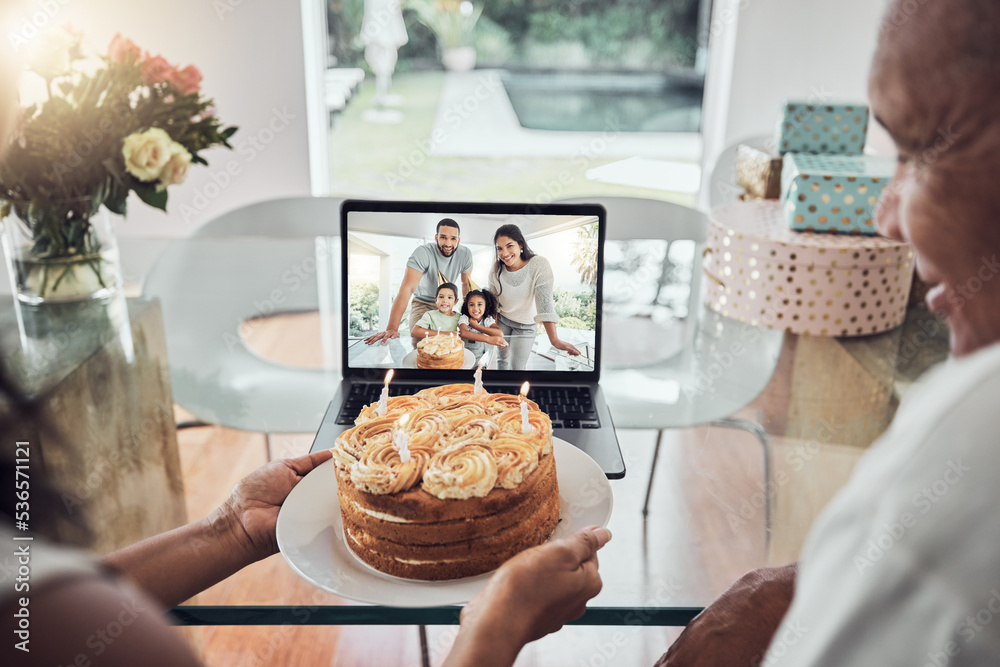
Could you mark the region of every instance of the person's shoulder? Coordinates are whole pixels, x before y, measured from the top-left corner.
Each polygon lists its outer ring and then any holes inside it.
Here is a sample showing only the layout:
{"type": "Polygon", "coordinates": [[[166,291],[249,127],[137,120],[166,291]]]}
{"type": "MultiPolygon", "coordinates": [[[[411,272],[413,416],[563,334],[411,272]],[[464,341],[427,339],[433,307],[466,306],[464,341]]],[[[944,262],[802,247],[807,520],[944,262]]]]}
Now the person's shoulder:
{"type": "Polygon", "coordinates": [[[457,249],[455,253],[456,256],[460,256],[464,259],[472,259],[473,255],[471,249],[462,243],[457,249]]]}
{"type": "Polygon", "coordinates": [[[550,262],[543,256],[535,254],[528,262],[529,269],[535,274],[542,274],[551,273],[552,271],[550,262]]]}
{"type": "Polygon", "coordinates": [[[411,253],[409,257],[408,263],[416,263],[426,265],[429,263],[433,256],[430,251],[429,246],[432,244],[422,244],[424,245],[417,246],[411,253]]]}
{"type": "Polygon", "coordinates": [[[461,314],[458,320],[458,324],[464,324],[468,325],[469,323],[469,317],[463,314],[461,314]]]}

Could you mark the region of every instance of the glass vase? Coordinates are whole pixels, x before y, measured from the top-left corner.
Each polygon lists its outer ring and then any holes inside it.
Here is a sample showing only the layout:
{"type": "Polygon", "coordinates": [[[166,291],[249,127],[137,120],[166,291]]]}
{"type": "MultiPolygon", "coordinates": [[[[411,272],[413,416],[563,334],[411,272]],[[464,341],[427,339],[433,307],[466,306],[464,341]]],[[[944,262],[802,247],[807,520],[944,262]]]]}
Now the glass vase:
{"type": "Polygon", "coordinates": [[[26,206],[14,206],[3,220],[3,245],[13,292],[22,303],[69,302],[103,298],[112,295],[122,287],[122,274],[119,252],[109,212],[101,206],[95,211],[87,199],[70,202],[41,203],[33,202],[26,206]]]}

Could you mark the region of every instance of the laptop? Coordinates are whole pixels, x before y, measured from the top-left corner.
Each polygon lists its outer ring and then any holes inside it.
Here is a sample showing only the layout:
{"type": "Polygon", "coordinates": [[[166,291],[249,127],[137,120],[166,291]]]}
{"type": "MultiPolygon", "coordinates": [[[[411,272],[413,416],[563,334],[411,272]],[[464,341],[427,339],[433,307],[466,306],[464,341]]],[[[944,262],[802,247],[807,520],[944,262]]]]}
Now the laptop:
{"type": "MultiPolygon", "coordinates": [[[[424,388],[454,383],[473,383],[477,367],[483,364],[482,381],[486,392],[518,394],[527,381],[528,397],[553,419],[553,434],[587,453],[612,480],[625,477],[625,467],[611,417],[600,386],[602,287],[606,214],[602,206],[591,204],[548,204],[414,202],[346,200],[341,207],[340,311],[343,382],[328,408],[311,449],[332,448],[338,435],[352,426],[362,407],[378,400],[390,368],[393,374],[387,390],[390,396],[413,394],[424,388]],[[535,334],[523,332],[505,335],[509,352],[505,361],[501,347],[484,342],[478,358],[467,347],[460,370],[416,368],[417,353],[408,315],[414,306],[436,310],[430,290],[445,281],[454,283],[462,293],[462,268],[469,268],[470,288],[488,289],[498,259],[493,238],[500,226],[515,224],[532,252],[548,260],[554,277],[552,301],[559,316],[558,339],[571,344],[580,354],[554,348],[540,323],[535,334]],[[399,337],[369,345],[364,340],[386,329],[409,269],[426,281],[408,301],[398,327],[399,337]],[[437,232],[439,223],[447,218],[458,228],[458,240],[437,232]],[[454,261],[438,262],[455,254],[454,261]]],[[[532,303],[515,322],[532,323],[536,307],[532,303]]],[[[460,312],[462,294],[454,311],[460,312]]],[[[445,232],[456,229],[447,223],[445,232]]]]}

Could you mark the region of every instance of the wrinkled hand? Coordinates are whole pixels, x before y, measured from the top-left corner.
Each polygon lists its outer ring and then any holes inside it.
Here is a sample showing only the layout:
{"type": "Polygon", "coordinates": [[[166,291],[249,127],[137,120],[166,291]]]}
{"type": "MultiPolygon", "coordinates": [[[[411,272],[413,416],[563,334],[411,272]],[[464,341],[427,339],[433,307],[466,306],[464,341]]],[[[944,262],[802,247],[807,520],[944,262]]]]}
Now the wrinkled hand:
{"type": "Polygon", "coordinates": [[[760,664],[773,636],[790,605],[794,595],[796,564],[779,568],[764,568],[747,572],[713,603],[694,619],[657,663],[655,667],[729,667],[733,665],[745,665],[760,664]]]}
{"type": "Polygon", "coordinates": [[[505,563],[491,578],[486,588],[465,606],[461,614],[461,625],[465,628],[489,628],[510,641],[518,641],[522,645],[556,631],[569,621],[578,618],[585,612],[586,602],[600,592],[602,584],[598,570],[597,551],[611,539],[610,532],[602,528],[591,527],[578,530],[565,538],[552,541],[524,552],[505,563]]]}
{"type": "Polygon", "coordinates": [[[503,347],[507,347],[508,343],[503,336],[489,336],[488,342],[494,346],[503,347]]]}
{"type": "Polygon", "coordinates": [[[305,475],[332,456],[329,449],[295,458],[272,461],[242,479],[215,513],[233,532],[236,539],[256,560],[264,558],[277,552],[276,523],[279,509],[289,493],[305,475]]]}
{"type": "Polygon", "coordinates": [[[564,351],[568,353],[572,356],[577,356],[581,354],[577,348],[571,344],[561,340],[557,340],[552,342],[552,346],[560,350],[564,351]]]}
{"type": "Polygon", "coordinates": [[[364,344],[371,345],[380,342],[384,345],[389,342],[389,340],[400,337],[399,331],[387,330],[387,331],[376,333],[364,339],[364,344]]]}

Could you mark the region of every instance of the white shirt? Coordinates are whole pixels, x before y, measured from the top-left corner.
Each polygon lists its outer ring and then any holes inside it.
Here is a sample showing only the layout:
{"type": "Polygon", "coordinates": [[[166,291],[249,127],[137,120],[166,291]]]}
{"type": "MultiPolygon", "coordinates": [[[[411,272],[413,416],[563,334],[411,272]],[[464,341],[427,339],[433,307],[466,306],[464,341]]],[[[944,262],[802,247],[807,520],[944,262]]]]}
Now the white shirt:
{"type": "Polygon", "coordinates": [[[890,428],[860,461],[848,483],[818,518],[804,547],[798,573],[794,602],[775,636],[763,665],[823,666],[954,666],[1000,664],[1000,345],[994,345],[963,359],[952,360],[927,375],[905,398],[890,428]]]}
{"type": "MultiPolygon", "coordinates": [[[[491,316],[485,316],[479,323],[480,326],[487,328],[493,327],[496,323],[495,319],[491,316]]],[[[463,324],[470,326],[470,321],[469,317],[464,314],[460,316],[458,323],[459,326],[463,324]]]]}
{"type": "Polygon", "coordinates": [[[489,289],[498,298],[500,314],[512,321],[522,324],[549,322],[558,322],[559,318],[555,311],[554,294],[554,278],[550,263],[544,257],[537,255],[528,260],[526,265],[516,271],[502,270],[498,282],[495,264],[489,275],[489,289]]]}

